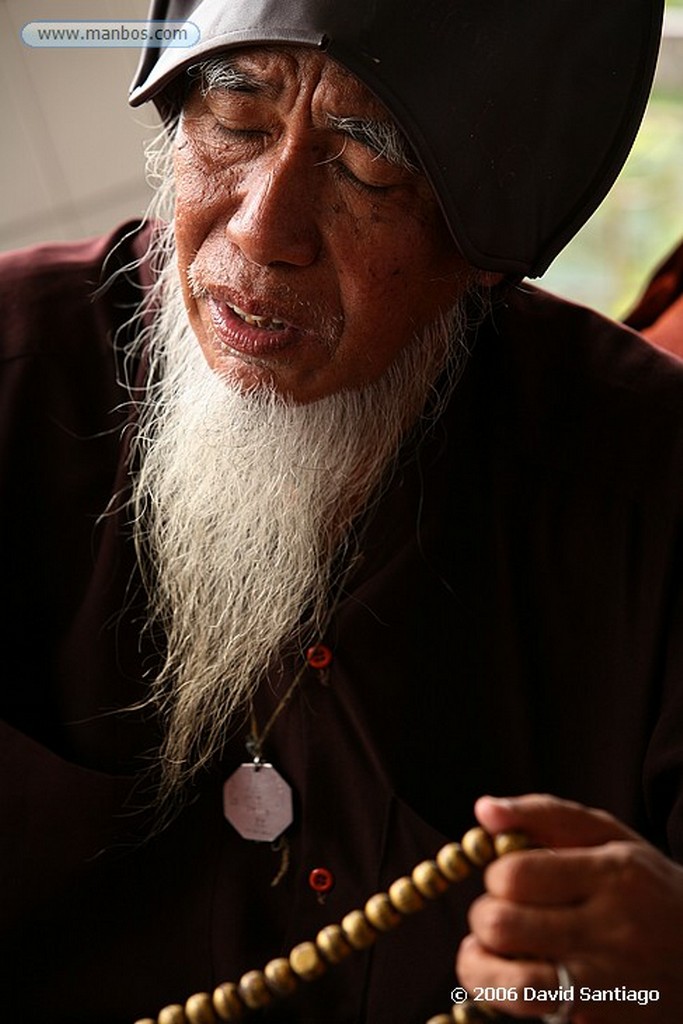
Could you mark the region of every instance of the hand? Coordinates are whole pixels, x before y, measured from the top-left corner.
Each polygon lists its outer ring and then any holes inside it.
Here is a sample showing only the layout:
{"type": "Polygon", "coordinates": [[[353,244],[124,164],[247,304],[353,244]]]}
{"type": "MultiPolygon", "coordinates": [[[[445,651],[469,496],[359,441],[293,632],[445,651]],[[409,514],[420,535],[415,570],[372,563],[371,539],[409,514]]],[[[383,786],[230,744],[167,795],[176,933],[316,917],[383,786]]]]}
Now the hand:
{"type": "Polygon", "coordinates": [[[575,982],[572,1024],[679,1024],[683,1019],[683,869],[605,812],[539,794],[508,799],[481,798],[474,809],[480,824],[490,833],[520,829],[543,848],[508,854],[488,867],[485,874],[486,893],[473,903],[469,919],[471,933],[461,944],[456,965],[459,979],[472,995],[478,987],[515,989],[519,1000],[497,1000],[492,1003],[516,1018],[552,1014],[558,1003],[537,998],[524,1001],[524,989],[557,990],[558,982],[554,962],[564,963],[575,982]],[[619,1000],[596,999],[605,990],[611,990],[619,1000]]]}

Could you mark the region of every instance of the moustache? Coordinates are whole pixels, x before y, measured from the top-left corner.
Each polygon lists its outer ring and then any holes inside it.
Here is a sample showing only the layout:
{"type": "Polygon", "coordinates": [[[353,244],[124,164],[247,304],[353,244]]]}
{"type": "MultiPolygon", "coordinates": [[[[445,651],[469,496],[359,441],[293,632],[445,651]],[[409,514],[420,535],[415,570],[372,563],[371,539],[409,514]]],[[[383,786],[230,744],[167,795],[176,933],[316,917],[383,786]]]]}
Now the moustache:
{"type": "Polygon", "coordinates": [[[236,263],[224,268],[220,265],[209,267],[201,257],[197,255],[187,270],[188,285],[193,298],[200,299],[210,296],[214,299],[226,303],[242,314],[281,322],[305,334],[314,335],[323,344],[331,348],[336,346],[344,327],[344,317],[342,312],[333,312],[320,300],[302,295],[301,291],[286,282],[273,280],[272,273],[265,270],[259,272],[257,268],[245,268],[236,263]]]}

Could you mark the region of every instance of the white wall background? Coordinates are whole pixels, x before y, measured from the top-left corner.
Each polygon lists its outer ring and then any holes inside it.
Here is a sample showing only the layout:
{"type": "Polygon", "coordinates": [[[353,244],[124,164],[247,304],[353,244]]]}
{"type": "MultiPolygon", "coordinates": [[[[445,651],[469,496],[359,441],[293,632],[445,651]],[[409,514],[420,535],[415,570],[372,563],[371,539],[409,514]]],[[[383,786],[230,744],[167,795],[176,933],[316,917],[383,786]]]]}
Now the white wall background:
{"type": "Polygon", "coordinates": [[[90,19],[133,20],[146,18],[148,0],[0,0],[0,83],[2,90],[0,115],[0,249],[9,249],[39,241],[71,239],[104,232],[124,220],[142,214],[150,195],[144,179],[144,142],[154,136],[156,121],[153,110],[131,111],[127,104],[127,89],[137,64],[138,50],[123,48],[33,48],[22,43],[20,29],[30,21],[65,19],[90,19]]]}

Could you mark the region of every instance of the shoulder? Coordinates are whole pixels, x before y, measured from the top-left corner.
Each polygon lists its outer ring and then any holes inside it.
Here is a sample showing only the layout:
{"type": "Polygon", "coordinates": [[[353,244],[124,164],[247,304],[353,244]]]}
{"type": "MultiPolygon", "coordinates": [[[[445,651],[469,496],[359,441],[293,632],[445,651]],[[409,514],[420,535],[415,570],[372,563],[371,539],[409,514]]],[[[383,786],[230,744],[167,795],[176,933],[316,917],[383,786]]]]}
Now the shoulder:
{"type": "Polygon", "coordinates": [[[82,240],[66,242],[44,242],[21,249],[0,253],[0,286],[5,294],[14,286],[28,284],[48,287],[58,277],[82,283],[86,288],[99,286],[111,260],[114,268],[126,260],[143,256],[155,225],[139,221],[127,221],[106,234],[82,240]]]}
{"type": "Polygon", "coordinates": [[[584,390],[608,391],[612,396],[623,393],[632,395],[634,402],[655,394],[661,399],[669,390],[674,401],[683,385],[683,369],[679,361],[654,349],[634,330],[589,308],[567,300],[525,283],[507,294],[494,311],[494,332],[509,340],[526,374],[540,373],[547,384],[547,375],[563,379],[568,386],[580,386],[584,390]]]}
{"type": "Polygon", "coordinates": [[[132,316],[142,296],[139,267],[149,242],[150,229],[136,223],[127,223],[107,235],[78,242],[43,244],[12,252],[0,254],[0,309],[2,318],[0,332],[0,357],[3,361],[29,356],[65,353],[94,332],[102,337],[132,316]]]}
{"type": "Polygon", "coordinates": [[[533,458],[556,470],[595,478],[596,482],[631,492],[651,488],[654,482],[678,473],[677,492],[683,467],[683,362],[649,346],[636,332],[596,312],[524,283],[509,292],[496,304],[480,345],[490,349],[487,357],[506,427],[533,458]]]}
{"type": "MultiPolygon", "coordinates": [[[[16,448],[18,465],[29,438],[36,467],[41,458],[44,475],[69,437],[90,437],[120,428],[124,418],[123,405],[130,397],[124,382],[137,372],[129,355],[132,341],[140,327],[139,308],[145,292],[145,259],[151,231],[137,224],[127,224],[106,236],[74,243],[40,245],[0,256],[0,449],[5,452],[8,445],[16,448]]],[[[64,465],[66,454],[58,455],[64,465]]]]}

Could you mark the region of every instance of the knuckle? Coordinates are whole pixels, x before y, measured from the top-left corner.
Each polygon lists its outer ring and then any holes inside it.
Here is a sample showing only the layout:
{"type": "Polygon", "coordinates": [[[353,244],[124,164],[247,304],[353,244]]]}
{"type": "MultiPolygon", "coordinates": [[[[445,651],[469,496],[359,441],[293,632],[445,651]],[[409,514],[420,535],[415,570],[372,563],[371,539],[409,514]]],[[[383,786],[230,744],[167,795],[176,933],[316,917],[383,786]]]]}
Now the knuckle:
{"type": "Polygon", "coordinates": [[[457,951],[455,960],[456,972],[460,977],[461,972],[469,968],[476,956],[479,948],[479,944],[475,937],[470,934],[465,937],[461,942],[457,951]]]}
{"type": "Polygon", "coordinates": [[[486,895],[482,895],[474,899],[471,903],[467,913],[467,919],[470,929],[474,932],[476,930],[480,917],[483,912],[482,907],[492,898],[486,895]]]}
{"type": "Polygon", "coordinates": [[[558,947],[555,955],[562,956],[566,950],[580,950],[586,946],[587,938],[592,933],[592,926],[585,909],[574,908],[568,913],[563,915],[561,925],[557,932],[558,947]]]}
{"type": "Polygon", "coordinates": [[[487,887],[494,896],[514,902],[527,902],[536,888],[536,881],[539,865],[543,865],[545,875],[548,871],[548,865],[557,866],[557,855],[549,850],[537,849],[526,851],[518,851],[510,853],[490,866],[486,878],[487,887]]]}
{"type": "Polygon", "coordinates": [[[620,890],[628,890],[645,882],[650,874],[650,867],[643,848],[637,843],[626,841],[613,841],[603,846],[603,864],[612,885],[620,890]]]}
{"type": "Polygon", "coordinates": [[[482,948],[474,935],[468,935],[462,941],[456,955],[455,962],[455,973],[460,983],[468,989],[472,989],[479,981],[481,977],[481,958],[482,948]]]}
{"type": "Polygon", "coordinates": [[[478,923],[478,934],[484,944],[489,948],[504,951],[509,947],[514,934],[515,926],[515,913],[513,908],[500,901],[492,901],[488,906],[484,907],[478,923]]]}

